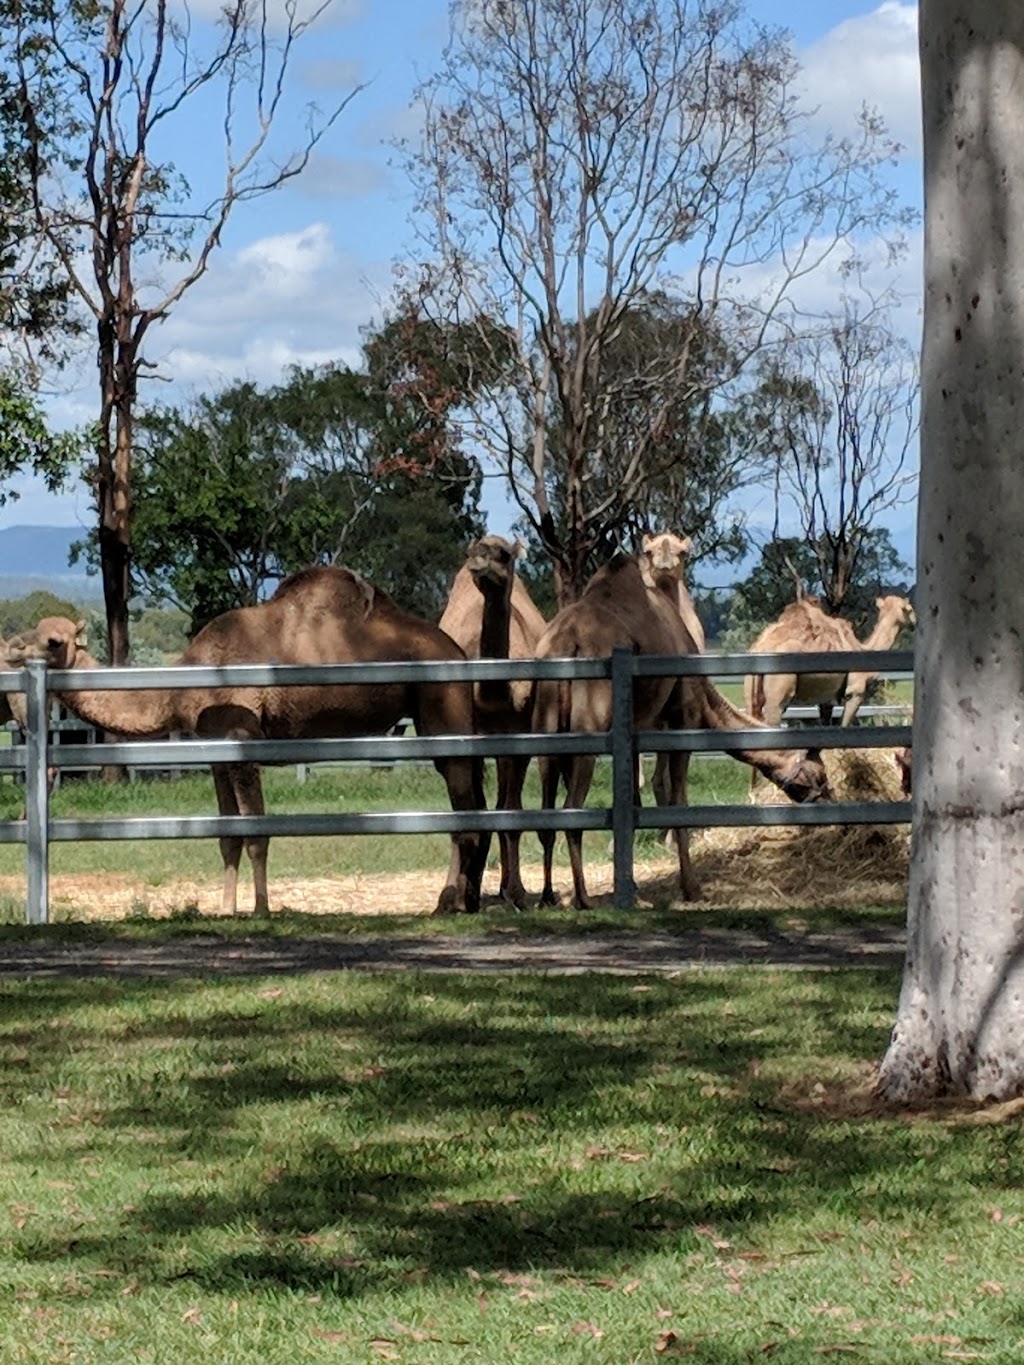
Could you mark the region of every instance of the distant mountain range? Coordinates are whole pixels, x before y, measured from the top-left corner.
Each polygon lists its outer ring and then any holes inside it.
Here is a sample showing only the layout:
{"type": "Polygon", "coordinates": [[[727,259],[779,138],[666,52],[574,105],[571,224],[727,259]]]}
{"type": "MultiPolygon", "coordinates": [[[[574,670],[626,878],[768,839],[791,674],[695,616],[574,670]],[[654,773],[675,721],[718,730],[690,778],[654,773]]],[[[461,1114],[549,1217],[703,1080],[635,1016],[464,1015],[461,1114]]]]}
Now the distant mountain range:
{"type": "Polygon", "coordinates": [[[82,605],[103,599],[99,575],[86,573],[83,564],[69,565],[69,552],[72,544],[85,538],[86,532],[79,527],[30,526],[24,525],[0,530],[0,599],[18,598],[38,590],[48,591],[82,605]]]}

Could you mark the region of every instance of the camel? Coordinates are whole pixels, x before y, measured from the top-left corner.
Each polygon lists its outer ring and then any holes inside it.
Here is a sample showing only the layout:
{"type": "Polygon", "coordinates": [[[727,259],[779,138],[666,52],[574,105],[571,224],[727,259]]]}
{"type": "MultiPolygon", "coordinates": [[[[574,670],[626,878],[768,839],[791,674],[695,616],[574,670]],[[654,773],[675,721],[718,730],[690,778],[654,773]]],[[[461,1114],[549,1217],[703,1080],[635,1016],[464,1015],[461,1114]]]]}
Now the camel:
{"type": "MultiPolygon", "coordinates": [[[[531,658],[546,623],[515,570],[522,548],[496,535],[486,535],[470,544],[466,562],[458,571],[439,625],[472,658],[531,658]]],[[[474,690],[477,727],[484,734],[520,733],[528,728],[533,683],[527,680],[478,681],[474,690]]],[[[526,893],[521,878],[519,855],[520,832],[500,833],[501,869],[499,895],[518,909],[526,906],[526,893]]],[[[529,757],[506,756],[497,758],[497,809],[521,810],[523,788],[529,757]]]]}
{"type": "MultiPolygon", "coordinates": [[[[845,620],[828,615],[814,598],[806,597],[788,605],[778,620],[763,631],[750,647],[750,653],[882,650],[891,648],[903,627],[916,623],[912,605],[905,597],[890,595],[877,598],[878,619],[870,635],[862,643],[845,620]]],[[[748,675],[743,686],[747,710],[774,726],[781,724],[782,714],[791,701],[818,703],[822,724],[831,724],[833,707],[843,701],[842,725],[850,725],[862,704],[874,672],[842,674],[821,673],[748,675]]]]}
{"type": "Polygon", "coordinates": [[[685,559],[691,548],[691,538],[670,532],[661,532],[654,534],[645,534],[641,542],[640,567],[645,584],[650,588],[660,587],[676,594],[678,612],[696,647],[696,653],[706,651],[705,633],[684,580],[685,559]]]}
{"type": "MultiPolygon", "coordinates": [[[[672,593],[646,587],[638,560],[619,554],[592,577],[579,600],[557,614],[538,643],[536,657],[607,657],[615,646],[627,646],[639,654],[668,655],[696,652],[695,643],[680,619],[672,593]]],[[[634,725],[638,730],[667,727],[727,730],[767,727],[728,702],[706,677],[639,678],[634,679],[634,725]]],[[[611,683],[604,680],[536,683],[533,730],[544,733],[608,730],[611,722],[611,683]]],[[[797,802],[829,797],[825,768],[817,751],[736,750],[731,756],[759,770],[797,802]]],[[[592,755],[541,758],[543,806],[553,809],[559,775],[566,784],[565,808],[583,807],[596,761],[592,755]]],[[[583,870],[581,831],[567,831],[576,906],[590,907],[583,870]]],[[[669,799],[671,805],[685,805],[689,754],[681,752],[668,755],[669,799]]],[[[694,899],[699,891],[691,866],[686,831],[677,839],[681,898],[694,899]]],[[[544,853],[542,904],[557,904],[551,878],[554,831],[539,832],[544,853]]]]}
{"type": "MultiPolygon", "coordinates": [[[[647,587],[660,590],[675,598],[676,609],[698,652],[703,653],[706,649],[706,636],[684,579],[685,559],[691,548],[691,538],[670,532],[652,534],[645,534],[642,540],[639,561],[642,576],[647,587]]],[[[669,791],[668,754],[662,752],[657,755],[652,782],[656,802],[661,805],[668,804],[669,791]]],[[[676,840],[676,831],[662,831],[666,844],[671,845],[676,840]]],[[[640,772],[640,786],[644,785],[642,766],[640,772]]]]}
{"type": "MultiPolygon", "coordinates": [[[[66,706],[85,720],[124,736],[160,738],[171,732],[189,732],[201,738],[243,740],[358,736],[385,732],[404,716],[412,717],[420,734],[430,735],[473,733],[472,689],[469,683],[397,683],[288,687],[229,687],[70,692],[61,698],[66,706]]],[[[178,662],[183,665],[293,664],[310,665],[363,661],[455,661],[466,656],[444,632],[398,607],[389,596],[347,568],[314,566],[286,578],[267,602],[226,612],[209,623],[193,639],[178,662]]],[[[99,666],[83,649],[80,629],[64,618],[47,618],[28,634],[8,643],[8,662],[17,667],[30,657],[42,657],[53,668],[91,668],[99,666]]],[[[438,912],[476,912],[490,835],[470,832],[453,835],[453,863],[437,906],[438,912]]],[[[265,809],[258,766],[254,762],[212,765],[220,815],[262,815],[265,809]]],[[[454,757],[436,760],[455,811],[485,808],[481,760],[454,757]]],[[[266,835],[243,840],[253,869],[255,914],[269,914],[266,835]]],[[[224,866],[223,911],[236,914],[238,875],[243,839],[233,835],[219,840],[224,866]]]]}

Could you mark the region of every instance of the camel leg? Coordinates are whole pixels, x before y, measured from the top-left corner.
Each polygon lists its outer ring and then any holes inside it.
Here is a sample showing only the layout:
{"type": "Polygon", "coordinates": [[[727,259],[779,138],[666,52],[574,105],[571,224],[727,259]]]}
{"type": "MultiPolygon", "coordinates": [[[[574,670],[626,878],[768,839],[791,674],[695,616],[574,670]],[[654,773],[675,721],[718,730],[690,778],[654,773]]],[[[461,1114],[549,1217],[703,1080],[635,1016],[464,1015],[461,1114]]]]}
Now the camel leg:
{"type": "MultiPolygon", "coordinates": [[[[553,869],[553,853],[556,835],[556,831],[549,829],[542,829],[537,832],[543,851],[543,866],[544,880],[539,904],[546,906],[558,906],[559,898],[553,887],[552,875],[553,869]]],[[[551,756],[538,757],[538,764],[541,778],[542,806],[543,810],[553,810],[556,802],[558,780],[560,771],[558,759],[551,756]]]]}
{"type": "MultiPolygon", "coordinates": [[[[229,915],[237,914],[238,877],[243,843],[253,868],[254,886],[254,912],[258,915],[269,914],[267,863],[269,840],[266,836],[245,838],[231,836],[220,838],[219,844],[224,867],[222,912],[229,915]]],[[[219,813],[225,816],[263,814],[265,809],[258,769],[254,764],[240,765],[213,765],[213,773],[219,813]]]]}
{"type": "MultiPolygon", "coordinates": [[[[526,892],[521,879],[520,858],[520,831],[510,832],[500,834],[501,864],[500,896],[515,908],[522,909],[526,906],[526,892]]],[[[522,793],[529,760],[515,755],[497,759],[497,809],[522,811],[522,793]]]]}
{"type": "MultiPolygon", "coordinates": [[[[229,771],[232,777],[239,812],[243,815],[264,815],[265,809],[261,778],[256,764],[229,765],[229,771]]],[[[270,914],[267,871],[269,843],[269,836],[247,836],[244,840],[245,850],[252,866],[254,887],[254,915],[263,916],[270,914]]]]}
{"type": "MultiPolygon", "coordinates": [[[[490,832],[466,832],[452,834],[452,854],[447,882],[440,895],[435,913],[478,913],[480,906],[480,892],[490,841],[490,832]]],[[[449,758],[436,760],[435,766],[444,778],[453,811],[486,810],[483,782],[483,761],[478,758],[462,759],[449,758]]]]}
{"type": "MultiPolygon", "coordinates": [[[[594,755],[581,755],[574,759],[570,773],[563,809],[581,809],[591,785],[596,759],[594,755]]],[[[574,886],[574,898],[576,906],[581,909],[592,908],[592,903],[586,889],[582,856],[582,830],[567,830],[566,834],[574,886]]]]}
{"type": "MultiPolygon", "coordinates": [[[[677,845],[679,861],[679,881],[681,898],[685,901],[695,900],[699,894],[699,885],[694,874],[689,849],[689,828],[681,827],[673,831],[677,845]]],[[[687,783],[690,754],[686,752],[666,754],[669,784],[669,805],[688,805],[687,783]]]]}
{"type": "MultiPolygon", "coordinates": [[[[671,804],[670,753],[662,751],[657,754],[656,764],[652,780],[652,789],[654,793],[656,804],[660,806],[671,804]]],[[[664,828],[661,832],[663,841],[666,847],[672,847],[676,841],[676,830],[664,828]]]]}

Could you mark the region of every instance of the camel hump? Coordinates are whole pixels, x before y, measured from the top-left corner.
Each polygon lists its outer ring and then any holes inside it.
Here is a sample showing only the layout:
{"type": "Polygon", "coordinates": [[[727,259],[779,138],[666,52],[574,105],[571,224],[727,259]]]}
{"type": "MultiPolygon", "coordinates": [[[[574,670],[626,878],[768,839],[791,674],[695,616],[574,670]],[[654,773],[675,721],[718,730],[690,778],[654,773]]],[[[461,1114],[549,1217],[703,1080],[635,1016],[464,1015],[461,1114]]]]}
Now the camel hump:
{"type": "Polygon", "coordinates": [[[367,617],[375,605],[378,596],[385,597],[383,593],[356,571],[343,566],[320,566],[314,565],[302,569],[282,580],[270,600],[284,603],[299,602],[305,610],[322,605],[332,611],[343,612],[355,610],[361,618],[367,617]]]}

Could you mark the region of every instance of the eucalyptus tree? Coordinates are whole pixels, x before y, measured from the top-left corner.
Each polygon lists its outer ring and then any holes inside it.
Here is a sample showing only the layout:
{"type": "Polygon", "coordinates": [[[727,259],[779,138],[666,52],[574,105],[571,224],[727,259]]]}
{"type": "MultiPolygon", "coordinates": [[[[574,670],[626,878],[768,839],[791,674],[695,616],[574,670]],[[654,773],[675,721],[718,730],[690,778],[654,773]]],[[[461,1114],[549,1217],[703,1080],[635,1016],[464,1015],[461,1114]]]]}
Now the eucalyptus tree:
{"type": "Polygon", "coordinates": [[[478,448],[507,478],[511,496],[553,563],[560,601],[576,596],[618,505],[639,502],[672,406],[683,396],[694,411],[709,385],[726,389],[765,346],[778,339],[794,286],[829,258],[848,260],[868,232],[897,245],[908,217],[884,179],[895,148],[876,116],[864,114],[852,135],[816,137],[793,92],[798,67],[786,34],[753,23],[732,0],[453,0],[449,43],[439,68],[418,90],[423,135],[405,148],[406,168],[417,195],[413,221],[421,256],[398,281],[411,310],[433,319],[470,325],[478,318],[508,353],[502,383],[479,393],[470,413],[478,448]],[[640,377],[604,361],[640,301],[658,293],[681,300],[690,327],[640,377]],[[646,419],[615,452],[616,479],[595,477],[626,432],[608,418],[639,379],[645,384],[646,419]],[[727,364],[712,377],[702,362],[701,339],[727,337],[727,364]]]}
{"type": "Polygon", "coordinates": [[[819,325],[769,360],[759,392],[761,443],[773,470],[776,524],[797,525],[815,560],[812,586],[833,613],[845,613],[850,596],[864,576],[859,567],[863,556],[871,557],[875,536],[886,513],[911,501],[916,493],[919,378],[917,356],[895,327],[895,299],[848,296],[819,325]]]}
{"type": "Polygon", "coordinates": [[[53,253],[96,337],[99,394],[90,480],[95,492],[99,551],[111,661],[127,662],[136,403],[148,363],[144,347],[148,333],[204,275],[233,210],[271,192],[302,172],[308,159],[355,91],[344,92],[324,112],[308,109],[294,150],[283,148],[273,134],[291,115],[290,87],[296,50],[325,15],[332,0],[314,0],[310,7],[258,5],[254,0],[227,0],[212,21],[164,0],[138,5],[121,0],[66,4],[56,0],[3,3],[10,56],[30,135],[27,164],[32,172],[35,230],[53,253]],[[194,136],[194,119],[218,131],[224,157],[211,187],[211,138],[194,136]],[[195,117],[175,142],[171,132],[190,112],[195,117]]]}
{"type": "Polygon", "coordinates": [[[919,515],[913,826],[905,969],[896,1022],[878,1082],[883,1095],[909,1104],[948,1094],[981,1098],[1018,1096],[1023,1092],[1024,912],[1024,599],[1018,586],[1024,551],[1024,481],[1021,477],[1021,380],[1024,358],[1024,9],[995,0],[922,0],[920,14],[925,186],[925,291],[922,372],[921,494],[919,515]]]}

